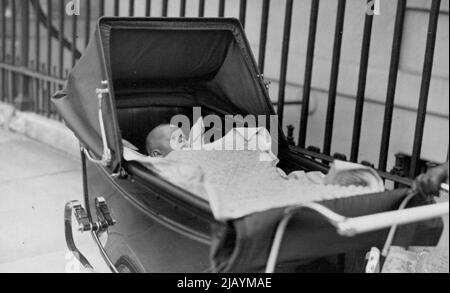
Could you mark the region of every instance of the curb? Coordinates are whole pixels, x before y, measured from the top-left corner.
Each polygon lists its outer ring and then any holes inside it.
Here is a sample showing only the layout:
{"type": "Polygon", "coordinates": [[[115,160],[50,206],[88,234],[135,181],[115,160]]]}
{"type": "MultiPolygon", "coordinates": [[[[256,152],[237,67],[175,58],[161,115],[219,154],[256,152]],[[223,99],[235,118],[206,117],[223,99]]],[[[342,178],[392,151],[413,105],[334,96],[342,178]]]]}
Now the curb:
{"type": "Polygon", "coordinates": [[[9,125],[15,113],[15,108],[12,106],[11,105],[0,102],[0,127],[7,128],[9,128],[7,126],[9,125]]]}
{"type": "Polygon", "coordinates": [[[61,122],[47,118],[31,112],[24,112],[18,111],[11,105],[0,102],[0,127],[25,136],[50,146],[58,150],[75,158],[79,158],[79,142],[73,133],[61,122]]]}

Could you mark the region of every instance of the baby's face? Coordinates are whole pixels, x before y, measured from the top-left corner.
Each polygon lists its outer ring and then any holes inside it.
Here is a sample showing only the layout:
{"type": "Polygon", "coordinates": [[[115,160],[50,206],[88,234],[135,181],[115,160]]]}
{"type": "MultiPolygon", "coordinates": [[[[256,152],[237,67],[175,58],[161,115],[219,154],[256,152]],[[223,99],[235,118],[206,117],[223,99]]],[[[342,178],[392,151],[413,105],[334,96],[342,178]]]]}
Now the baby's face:
{"type": "Polygon", "coordinates": [[[171,129],[169,139],[169,145],[171,149],[176,151],[178,150],[182,150],[188,146],[188,143],[185,135],[181,129],[180,128],[171,126],[171,129]]]}
{"type": "Polygon", "coordinates": [[[170,152],[184,149],[188,147],[188,143],[185,135],[181,129],[175,126],[167,125],[161,125],[152,131],[147,138],[147,146],[149,154],[154,157],[163,157],[167,156],[170,152]]]}

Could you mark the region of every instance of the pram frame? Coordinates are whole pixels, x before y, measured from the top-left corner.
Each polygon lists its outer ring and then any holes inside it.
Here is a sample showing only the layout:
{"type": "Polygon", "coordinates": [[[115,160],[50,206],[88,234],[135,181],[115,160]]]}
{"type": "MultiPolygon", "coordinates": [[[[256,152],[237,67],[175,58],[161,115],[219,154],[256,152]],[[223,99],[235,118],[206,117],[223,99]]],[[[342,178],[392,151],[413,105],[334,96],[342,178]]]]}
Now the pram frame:
{"type": "MultiPolygon", "coordinates": [[[[182,245],[186,251],[183,255],[189,256],[189,249],[194,254],[200,252],[200,257],[193,256],[190,260],[199,261],[199,263],[189,264],[189,258],[185,262],[185,270],[194,270],[209,271],[213,270],[208,263],[209,253],[204,253],[205,248],[210,246],[215,236],[211,234],[211,226],[224,226],[228,223],[222,223],[215,220],[209,208],[208,203],[163,179],[142,166],[122,160],[121,134],[118,121],[112,73],[101,39],[100,27],[103,22],[114,21],[127,23],[132,21],[161,23],[174,25],[185,22],[204,23],[209,25],[228,24],[240,38],[242,54],[255,82],[261,91],[261,96],[267,114],[275,114],[269,100],[266,85],[251,53],[249,45],[242,28],[237,20],[231,19],[173,19],[167,18],[155,19],[133,18],[101,18],[98,24],[98,30],[94,36],[97,40],[97,44],[92,41],[91,46],[97,45],[101,47],[88,50],[89,52],[96,51],[101,60],[97,60],[100,64],[102,72],[99,77],[99,84],[109,85],[100,108],[98,123],[93,129],[97,132],[97,136],[84,137],[82,132],[75,131],[82,144],[83,181],[84,199],[89,223],[93,226],[101,214],[93,202],[94,196],[107,194],[113,197],[120,197],[120,203],[128,205],[141,216],[152,221],[152,226],[159,225],[157,229],[167,229],[173,234],[170,239],[186,239],[190,244],[182,245]],[[100,164],[96,157],[105,157],[105,141],[112,150],[111,160],[110,164],[100,164]],[[142,196],[138,199],[135,194],[146,194],[145,200],[157,203],[158,207],[153,211],[149,205],[144,205],[142,196]],[[178,213],[168,216],[162,211],[174,210],[178,213]],[[86,149],[88,154],[92,154],[92,162],[86,158],[86,149]],[[178,218],[188,218],[189,221],[177,221],[178,218]],[[106,122],[106,129],[103,131],[102,122],[106,122]]],[[[328,166],[309,157],[307,151],[287,145],[283,132],[279,131],[280,154],[281,164],[290,169],[314,170],[326,172],[328,166]]],[[[117,265],[122,259],[120,253],[127,253],[123,251],[114,252],[115,247],[103,247],[99,238],[100,234],[107,232],[116,231],[116,226],[108,226],[92,233],[101,253],[113,271],[117,271],[117,265]],[[118,255],[107,255],[108,251],[120,254],[118,255]]],[[[139,264],[139,255],[132,266],[138,271],[148,271],[152,269],[139,264]]],[[[163,268],[168,271],[176,265],[172,263],[163,268]]],[[[62,96],[57,94],[54,100],[58,101],[62,96]]],[[[73,124],[67,123],[72,129],[76,128],[73,124]]],[[[122,216],[119,211],[115,210],[117,216],[122,216]]],[[[57,105],[59,110],[65,110],[57,105]]],[[[398,182],[405,182],[401,178],[398,182]]],[[[119,220],[118,225],[124,222],[119,220]]],[[[170,262],[170,256],[166,262],[170,262]]]]}

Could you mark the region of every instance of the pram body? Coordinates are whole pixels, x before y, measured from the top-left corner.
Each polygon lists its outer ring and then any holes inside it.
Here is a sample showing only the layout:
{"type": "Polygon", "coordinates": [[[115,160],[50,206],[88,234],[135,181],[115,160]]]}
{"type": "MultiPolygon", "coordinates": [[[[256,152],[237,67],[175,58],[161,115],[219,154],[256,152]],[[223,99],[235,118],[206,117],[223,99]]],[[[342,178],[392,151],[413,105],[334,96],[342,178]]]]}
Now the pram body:
{"type": "MultiPolygon", "coordinates": [[[[214,218],[207,202],[172,184],[138,163],[125,162],[122,157],[122,139],[127,139],[144,152],[145,135],[156,126],[179,114],[191,116],[193,107],[202,107],[202,115],[275,115],[264,80],[257,67],[241,25],[236,19],[101,18],[85,52],[69,76],[65,90],[56,94],[53,102],[66,123],[80,141],[82,152],[85,216],[81,209],[77,215],[83,224],[82,230],[90,230],[103,256],[113,271],[130,272],[259,272],[264,270],[275,228],[283,215],[283,209],[276,209],[227,223],[218,222],[214,218]],[[107,236],[106,244],[101,242],[107,236]]],[[[333,227],[318,214],[310,211],[296,215],[288,229],[279,259],[279,267],[292,272],[314,260],[357,251],[368,251],[370,247],[382,245],[388,230],[369,233],[351,238],[340,236],[333,227]]],[[[327,207],[346,216],[358,216],[397,209],[408,190],[396,190],[391,192],[335,200],[324,203],[327,207]]],[[[286,172],[301,170],[326,172],[328,167],[309,157],[301,150],[289,145],[280,127],[278,141],[280,165],[286,172]]],[[[442,220],[431,220],[402,227],[397,235],[396,242],[400,245],[436,245],[442,231],[442,220]]],[[[77,250],[69,241],[69,249],[77,250]]],[[[413,201],[412,205],[423,204],[413,201]]]]}

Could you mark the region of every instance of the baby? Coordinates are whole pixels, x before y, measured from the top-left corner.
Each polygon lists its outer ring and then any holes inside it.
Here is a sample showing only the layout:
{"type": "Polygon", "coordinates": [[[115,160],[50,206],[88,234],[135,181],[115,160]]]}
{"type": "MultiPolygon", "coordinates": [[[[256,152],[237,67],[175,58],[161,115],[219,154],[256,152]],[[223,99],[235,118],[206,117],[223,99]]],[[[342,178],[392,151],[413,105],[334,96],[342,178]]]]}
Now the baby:
{"type": "Polygon", "coordinates": [[[199,119],[190,130],[189,140],[188,140],[183,130],[176,126],[169,124],[163,124],[158,126],[149,133],[146,138],[146,150],[150,157],[157,158],[165,157],[173,151],[201,150],[204,151],[221,150],[232,151],[247,150],[260,151],[261,160],[269,161],[273,161],[277,159],[276,155],[272,151],[272,139],[270,133],[264,127],[254,128],[232,128],[225,136],[210,143],[205,143],[205,129],[203,119],[199,119]]]}
{"type": "Polygon", "coordinates": [[[175,150],[182,150],[188,147],[188,142],[186,136],[180,128],[169,124],[162,124],[157,127],[151,131],[148,135],[146,139],[146,149],[148,154],[152,157],[165,157],[171,152],[175,150]]]}
{"type": "Polygon", "coordinates": [[[232,130],[222,138],[212,143],[201,145],[198,153],[195,143],[203,141],[202,133],[204,129],[201,123],[196,123],[192,129],[188,139],[184,132],[178,127],[168,124],[159,125],[146,136],[146,149],[149,156],[143,155],[124,145],[124,158],[128,161],[137,161],[167,180],[176,185],[209,202],[216,219],[223,220],[238,218],[251,213],[274,208],[295,205],[303,202],[324,200],[356,194],[372,193],[384,191],[383,182],[376,172],[368,168],[350,163],[336,161],[327,175],[317,172],[297,171],[287,174],[281,169],[277,167],[278,159],[270,150],[270,134],[264,129],[248,129],[244,131],[238,128],[232,130]],[[265,144],[245,145],[252,140],[265,142],[268,138],[269,143],[265,144]],[[349,176],[343,176],[351,173],[351,180],[347,180],[349,176]],[[358,169],[355,175],[350,171],[358,169]],[[245,148],[235,147],[242,144],[245,148]],[[256,205],[254,199],[258,200],[256,205]]]}

